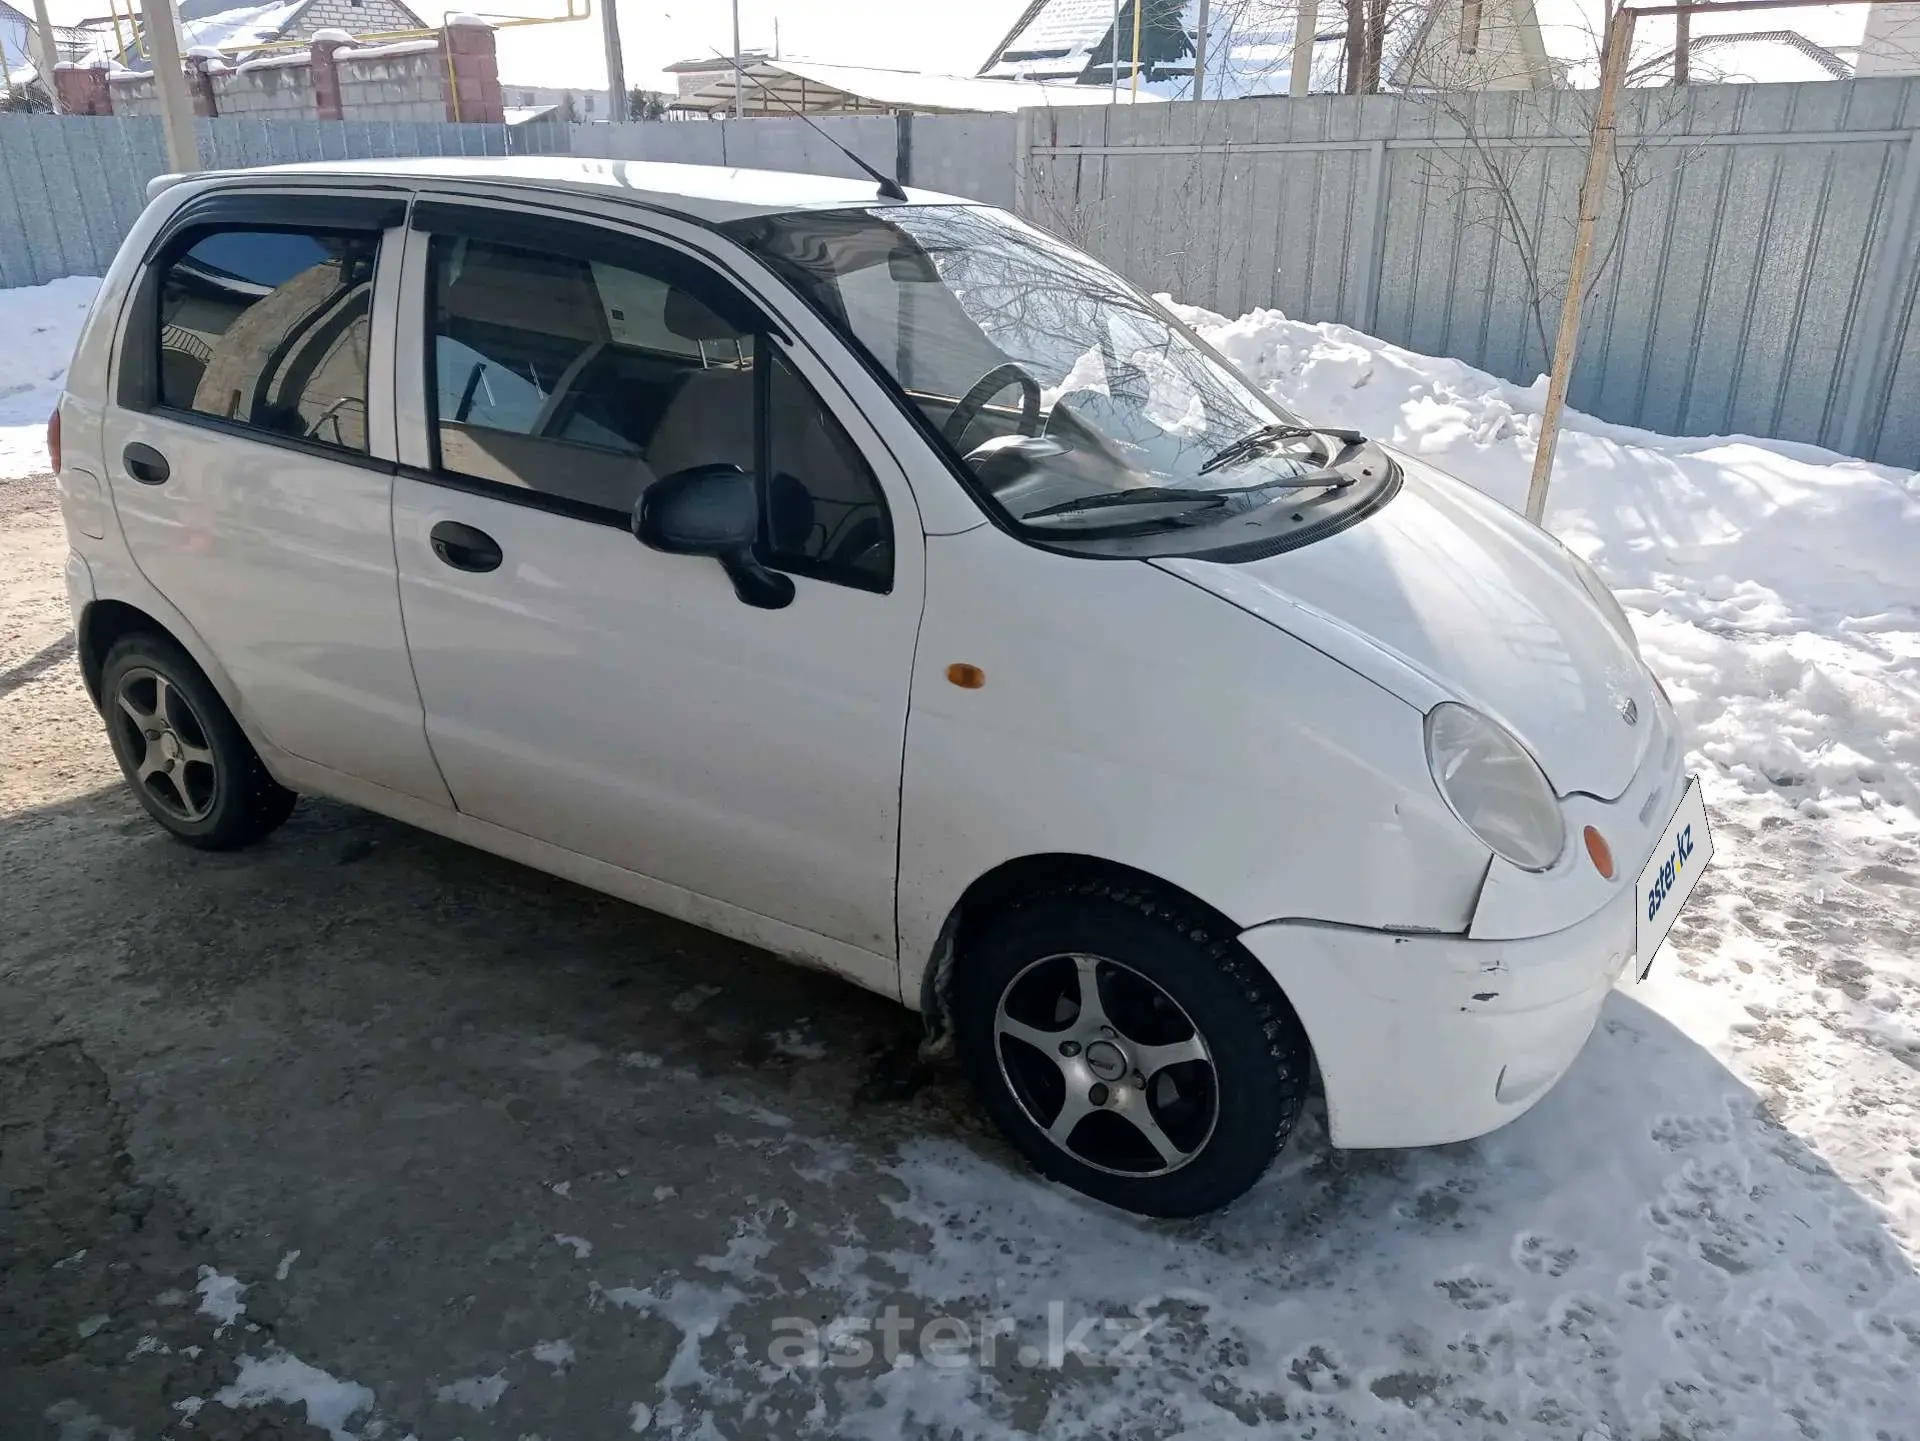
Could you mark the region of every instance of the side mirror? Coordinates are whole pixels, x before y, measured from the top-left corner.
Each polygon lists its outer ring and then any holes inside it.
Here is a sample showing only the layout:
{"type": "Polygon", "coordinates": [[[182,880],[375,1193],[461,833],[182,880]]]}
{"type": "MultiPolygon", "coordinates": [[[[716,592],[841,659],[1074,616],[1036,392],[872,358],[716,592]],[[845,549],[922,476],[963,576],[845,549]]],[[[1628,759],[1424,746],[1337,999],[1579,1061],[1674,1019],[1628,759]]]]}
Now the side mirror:
{"type": "Polygon", "coordinates": [[[761,608],[778,610],[793,601],[795,589],[791,578],[762,566],[752,552],[761,527],[757,486],[750,475],[733,464],[711,464],[688,468],[662,478],[644,490],[634,508],[631,527],[639,542],[662,553],[709,556],[718,560],[727,573],[741,602],[761,608]]]}

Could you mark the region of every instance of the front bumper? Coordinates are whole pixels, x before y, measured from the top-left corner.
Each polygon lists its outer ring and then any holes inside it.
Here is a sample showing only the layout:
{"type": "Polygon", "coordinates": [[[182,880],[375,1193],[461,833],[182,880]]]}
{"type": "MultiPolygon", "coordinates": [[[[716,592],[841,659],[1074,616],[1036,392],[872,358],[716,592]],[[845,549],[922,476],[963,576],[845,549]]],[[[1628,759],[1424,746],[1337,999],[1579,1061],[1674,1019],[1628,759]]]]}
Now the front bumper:
{"type": "Polygon", "coordinates": [[[1307,1030],[1324,1083],[1332,1142],[1348,1148],[1419,1146],[1469,1139],[1497,1128],[1527,1111],[1564,1074],[1588,1039],[1611,985],[1635,954],[1633,888],[1623,886],[1615,899],[1586,919],[1556,933],[1519,940],[1473,940],[1465,937],[1389,933],[1303,922],[1277,922],[1250,929],[1239,938],[1279,983],[1307,1030]]]}

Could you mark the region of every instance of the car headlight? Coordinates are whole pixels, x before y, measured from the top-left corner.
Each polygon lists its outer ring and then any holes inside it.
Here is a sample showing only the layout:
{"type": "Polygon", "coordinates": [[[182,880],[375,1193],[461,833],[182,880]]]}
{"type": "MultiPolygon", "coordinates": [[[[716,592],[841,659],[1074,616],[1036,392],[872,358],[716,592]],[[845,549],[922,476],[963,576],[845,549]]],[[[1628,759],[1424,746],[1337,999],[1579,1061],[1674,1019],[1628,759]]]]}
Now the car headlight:
{"type": "Polygon", "coordinates": [[[1565,821],[1556,795],[1537,763],[1521,743],[1502,726],[1467,705],[1445,701],[1427,714],[1425,730],[1427,755],[1434,781],[1452,811],[1475,836],[1505,859],[1528,871],[1545,871],[1557,861],[1565,846],[1565,821]]]}
{"type": "Polygon", "coordinates": [[[1640,654],[1638,641],[1625,611],[1611,591],[1590,564],[1568,549],[1568,553],[1576,578],[1636,655],[1640,654]]]}

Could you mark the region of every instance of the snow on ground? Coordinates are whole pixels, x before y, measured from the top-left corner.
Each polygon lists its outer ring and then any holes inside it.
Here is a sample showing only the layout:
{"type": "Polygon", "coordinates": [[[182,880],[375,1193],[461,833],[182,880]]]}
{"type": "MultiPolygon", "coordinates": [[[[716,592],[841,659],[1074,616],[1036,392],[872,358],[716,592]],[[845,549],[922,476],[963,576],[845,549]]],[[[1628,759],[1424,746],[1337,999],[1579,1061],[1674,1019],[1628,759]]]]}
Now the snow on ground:
{"type": "MultiPolygon", "coordinates": [[[[372,1410],[375,1397],[369,1389],[354,1382],[342,1381],[286,1352],[277,1352],[264,1357],[242,1356],[237,1379],[214,1395],[215,1402],[234,1410],[278,1404],[302,1408],[309,1425],[326,1432],[331,1441],[357,1441],[358,1434],[347,1425],[359,1413],[372,1410]]],[[[200,1408],[199,1404],[186,1413],[189,1420],[200,1408]]]]}
{"type": "MultiPolygon", "coordinates": [[[[1616,588],[1687,729],[1715,828],[1716,858],[1646,983],[1617,991],[1586,1054],[1535,1112],[1479,1142],[1398,1154],[1330,1152],[1312,1112],[1273,1174],[1226,1214],[1176,1226],[1119,1216],[1032,1179],[996,1153],[940,1138],[910,1142],[891,1163],[886,1203],[916,1244],[870,1241],[857,1220],[764,1202],[693,1276],[583,1279],[584,1317],[640,1310],[681,1333],[663,1376],[636,1379],[631,1423],[654,1434],[699,1434],[716,1410],[786,1435],[1243,1434],[1250,1428],[1327,1437],[1498,1436],[1580,1441],[1920,1437],[1920,674],[1920,476],[1799,445],[1737,437],[1678,440],[1569,416],[1547,521],[1616,588]],[[889,1366],[873,1349],[888,1305],[907,1318],[904,1352],[889,1366]],[[817,1330],[774,1357],[766,1341],[799,1316],[817,1330]]],[[[1291,410],[1370,431],[1517,505],[1524,491],[1543,395],[1334,326],[1184,311],[1200,330],[1291,410]]],[[[93,281],[0,294],[0,333],[33,337],[0,357],[0,476],[42,468],[39,434],[93,281]]],[[[372,1406],[371,1394],[284,1355],[250,1361],[221,1404],[297,1398],[336,1437],[372,1406]]],[[[764,1109],[731,1102],[726,1113],[768,1129],[763,1153],[805,1152],[802,1179],[855,1173],[868,1163],[764,1109]]],[[[443,1400],[485,1409],[506,1386],[501,1373],[443,1384],[443,1400]]],[[[585,1240],[558,1234],[555,1264],[597,1266],[585,1240]]]]}
{"type": "MultiPolygon", "coordinates": [[[[1920,959],[1920,476],[1792,444],[1740,438],[1677,440],[1572,416],[1561,439],[1548,520],[1616,589],[1689,731],[1715,829],[1717,858],[1646,983],[1619,990],[1581,1062],[1536,1111],[1480,1142],[1414,1152],[1339,1154],[1308,1138],[1238,1207],[1188,1227],[1141,1223],[1004,1175],[949,1142],[909,1146],[895,1170],[931,1248],[884,1258],[891,1276],[855,1303],[898,1290],[964,1317],[1015,1317],[1042,1365],[1079,1322],[1125,1316],[1150,1326],[1115,1357],[1116,1335],[1094,1330],[1090,1349],[1116,1364],[1050,1399],[1049,1419],[1112,1434],[1148,1425],[1221,1436],[1261,1420],[1324,1436],[1521,1435],[1532,1437],[1920,1437],[1920,959]]],[[[1232,320],[1186,308],[1183,315],[1290,410],[1372,432],[1517,506],[1524,495],[1544,388],[1511,386],[1456,362],[1417,356],[1340,326],[1297,324],[1270,310],[1232,320]]],[[[873,1408],[839,1433],[880,1436],[932,1418],[974,1435],[1003,1430],[1023,1394],[1017,1378],[922,1366],[895,1369],[873,1384],[873,1408]]]]}
{"type": "Polygon", "coordinates": [[[67,277],[42,286],[0,290],[0,384],[0,481],[46,471],[45,427],[59,395],[79,329],[99,283],[94,277],[67,277]]]}

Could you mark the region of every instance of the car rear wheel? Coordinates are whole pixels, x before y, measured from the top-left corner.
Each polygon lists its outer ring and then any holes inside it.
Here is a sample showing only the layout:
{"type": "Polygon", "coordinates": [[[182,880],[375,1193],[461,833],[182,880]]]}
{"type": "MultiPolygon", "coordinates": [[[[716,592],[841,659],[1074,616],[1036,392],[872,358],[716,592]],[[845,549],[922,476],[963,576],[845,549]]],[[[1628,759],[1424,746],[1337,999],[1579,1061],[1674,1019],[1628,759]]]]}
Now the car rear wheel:
{"type": "Polygon", "coordinates": [[[1289,1136],[1305,1098],[1310,1057],[1304,1031],[1275,984],[1216,922],[1186,903],[1120,884],[1090,881],[1020,900],[989,920],[958,960],[952,995],[957,1043],[972,1080],[1003,1133],[1042,1173],[1099,1200],[1142,1214],[1183,1218],[1215,1209],[1240,1196],[1264,1173],[1289,1136]]]}
{"type": "Polygon", "coordinates": [[[149,815],[174,836],[188,844],[208,850],[234,849],[260,839],[288,818],[297,796],[273,780],[217,692],[188,656],[165,637],[138,632],[115,642],[102,669],[101,695],[112,748],[126,778],[149,815]]]}

